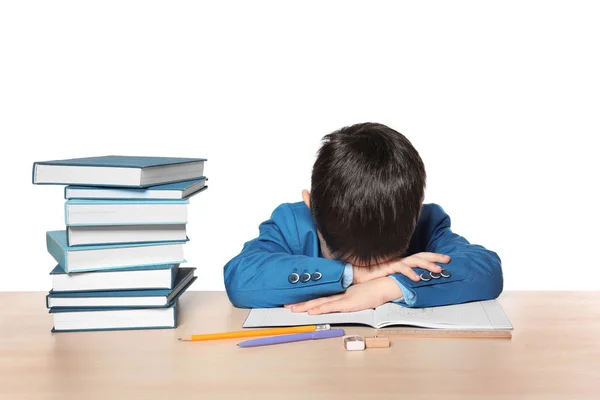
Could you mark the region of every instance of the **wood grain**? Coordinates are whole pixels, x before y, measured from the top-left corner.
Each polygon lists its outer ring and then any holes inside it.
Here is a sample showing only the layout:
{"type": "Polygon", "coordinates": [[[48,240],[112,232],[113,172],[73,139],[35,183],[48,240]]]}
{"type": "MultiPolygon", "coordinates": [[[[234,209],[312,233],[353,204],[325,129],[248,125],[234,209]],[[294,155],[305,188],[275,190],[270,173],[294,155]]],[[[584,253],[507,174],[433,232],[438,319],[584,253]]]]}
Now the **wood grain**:
{"type": "MultiPolygon", "coordinates": [[[[238,339],[204,342],[181,342],[176,338],[196,333],[206,333],[240,329],[248,311],[231,307],[224,292],[186,292],[181,299],[180,326],[174,330],[50,333],[52,322],[45,306],[44,293],[0,292],[0,399],[234,399],[398,399],[428,399],[432,398],[492,400],[497,399],[600,399],[600,292],[504,292],[498,300],[515,327],[510,340],[449,338],[391,338],[390,348],[350,352],[346,351],[340,338],[253,348],[237,348],[238,339]]],[[[345,327],[347,333],[374,337],[375,329],[353,326],[345,327]]]]}

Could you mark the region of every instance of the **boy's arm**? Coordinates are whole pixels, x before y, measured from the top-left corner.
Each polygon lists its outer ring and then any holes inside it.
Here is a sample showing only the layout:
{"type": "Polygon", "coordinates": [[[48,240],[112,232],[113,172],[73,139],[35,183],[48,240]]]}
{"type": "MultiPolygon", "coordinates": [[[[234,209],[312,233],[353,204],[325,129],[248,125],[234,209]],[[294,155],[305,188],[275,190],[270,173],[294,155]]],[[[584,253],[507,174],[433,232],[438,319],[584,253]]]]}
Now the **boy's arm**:
{"type": "Polygon", "coordinates": [[[228,262],[224,268],[224,277],[226,292],[232,304],[237,307],[252,308],[275,307],[309,300],[313,298],[326,296],[344,291],[343,279],[346,266],[341,262],[304,254],[309,253],[318,254],[318,249],[306,249],[310,244],[300,243],[297,223],[290,205],[282,205],[275,210],[270,219],[260,224],[258,237],[244,244],[241,253],[228,262]]]}
{"type": "MultiPolygon", "coordinates": [[[[471,244],[463,237],[451,231],[451,223],[450,218],[439,205],[431,205],[424,234],[427,239],[423,241],[426,247],[423,251],[438,253],[450,256],[450,262],[439,265],[452,275],[447,278],[442,276],[428,281],[421,280],[416,282],[401,274],[395,274],[391,275],[401,286],[405,295],[401,302],[411,307],[427,307],[462,303],[472,301],[487,300],[497,298],[503,290],[503,278],[500,259],[496,253],[478,245],[471,244]]],[[[428,272],[415,267],[415,271],[419,274],[428,272]]]]}

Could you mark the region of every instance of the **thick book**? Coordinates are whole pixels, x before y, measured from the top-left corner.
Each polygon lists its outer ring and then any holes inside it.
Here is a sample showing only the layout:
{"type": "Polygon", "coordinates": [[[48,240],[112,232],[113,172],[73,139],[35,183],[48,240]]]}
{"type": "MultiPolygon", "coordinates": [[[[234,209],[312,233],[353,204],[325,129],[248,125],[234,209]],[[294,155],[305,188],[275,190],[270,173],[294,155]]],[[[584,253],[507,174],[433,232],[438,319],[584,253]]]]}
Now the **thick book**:
{"type": "Polygon", "coordinates": [[[81,292],[100,291],[133,290],[170,289],[174,288],[175,278],[179,268],[179,264],[158,264],[160,265],[141,266],[137,266],[113,270],[88,272],[84,273],[73,273],[67,274],[59,264],[50,272],[52,281],[51,292],[55,293],[62,292],[81,292]]]}
{"type": "Polygon", "coordinates": [[[168,224],[184,224],[188,223],[187,212],[189,200],[91,200],[70,199],[65,202],[65,226],[116,225],[168,224]]]}
{"type": "Polygon", "coordinates": [[[108,270],[128,267],[161,264],[178,264],[185,263],[183,248],[185,242],[147,243],[108,245],[80,246],[67,246],[66,231],[50,231],[46,233],[46,246],[49,253],[63,269],[67,273],[108,270]]]}
{"type": "Polygon", "coordinates": [[[167,306],[182,290],[186,290],[196,279],[194,275],[195,268],[178,268],[175,285],[172,289],[104,291],[88,292],[50,292],[46,297],[46,304],[48,308],[93,308],[116,307],[141,307],[146,308],[167,306]]]}
{"type": "Polygon", "coordinates": [[[186,224],[178,224],[174,225],[164,224],[158,225],[114,225],[104,226],[100,225],[94,226],[66,226],[67,238],[67,246],[73,246],[98,245],[123,244],[148,243],[155,242],[173,242],[188,241],[186,224]]]}
{"type": "Polygon", "coordinates": [[[104,331],[117,330],[132,330],[165,329],[172,329],[177,327],[178,307],[179,307],[177,299],[166,307],[158,308],[133,308],[83,309],[51,308],[48,312],[52,315],[53,321],[53,325],[52,332],[104,331]]]}
{"type": "Polygon", "coordinates": [[[411,326],[423,328],[459,330],[513,330],[512,325],[496,299],[490,300],[427,308],[409,308],[393,303],[386,303],[374,309],[370,309],[354,312],[311,315],[304,313],[294,313],[288,308],[252,309],[243,324],[243,328],[292,326],[321,324],[342,325],[354,324],[365,325],[378,329],[391,326],[411,326]]]}
{"type": "Polygon", "coordinates": [[[203,177],[199,179],[161,185],[152,186],[145,188],[130,188],[108,187],[80,186],[76,186],[70,185],[65,187],[64,195],[65,199],[187,199],[209,188],[206,184],[207,178],[203,177]]]}
{"type": "Polygon", "coordinates": [[[198,179],[204,176],[204,158],[149,157],[113,155],[108,156],[90,157],[33,162],[32,180],[33,184],[81,185],[88,186],[148,187],[155,185],[198,179]]]}

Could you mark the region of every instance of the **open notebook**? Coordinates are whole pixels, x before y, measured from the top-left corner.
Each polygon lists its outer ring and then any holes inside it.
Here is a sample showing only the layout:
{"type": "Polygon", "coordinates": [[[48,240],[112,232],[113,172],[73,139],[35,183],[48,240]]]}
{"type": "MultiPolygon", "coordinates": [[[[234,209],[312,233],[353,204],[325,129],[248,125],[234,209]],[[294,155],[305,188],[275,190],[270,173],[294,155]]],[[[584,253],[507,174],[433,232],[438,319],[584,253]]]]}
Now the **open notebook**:
{"type": "Polygon", "coordinates": [[[252,309],[243,324],[243,328],[287,326],[294,326],[320,324],[343,325],[355,324],[366,325],[379,329],[389,326],[400,326],[400,325],[439,329],[480,330],[513,330],[512,325],[496,300],[491,300],[428,308],[408,308],[392,303],[387,303],[374,309],[343,313],[333,313],[321,315],[309,315],[305,313],[293,313],[287,308],[277,308],[252,309]]]}

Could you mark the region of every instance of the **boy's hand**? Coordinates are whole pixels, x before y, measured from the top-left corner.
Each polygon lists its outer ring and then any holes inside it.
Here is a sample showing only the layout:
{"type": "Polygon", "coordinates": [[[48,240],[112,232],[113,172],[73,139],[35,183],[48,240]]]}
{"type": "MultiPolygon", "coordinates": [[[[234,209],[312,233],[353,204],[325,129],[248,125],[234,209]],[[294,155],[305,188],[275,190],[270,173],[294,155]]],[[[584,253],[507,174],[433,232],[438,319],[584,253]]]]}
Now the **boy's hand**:
{"type": "Polygon", "coordinates": [[[387,302],[401,298],[403,295],[402,291],[396,281],[393,278],[387,277],[372,280],[359,284],[351,286],[343,293],[315,299],[300,303],[284,306],[291,309],[292,312],[306,312],[310,315],[339,312],[349,312],[375,308],[387,302]]]}
{"type": "Polygon", "coordinates": [[[369,266],[353,266],[353,283],[358,284],[362,283],[397,273],[403,274],[414,281],[419,281],[420,277],[412,268],[418,267],[433,272],[441,272],[442,268],[433,262],[446,263],[450,261],[450,256],[434,253],[426,252],[422,252],[400,259],[398,259],[377,265],[369,266]]]}

